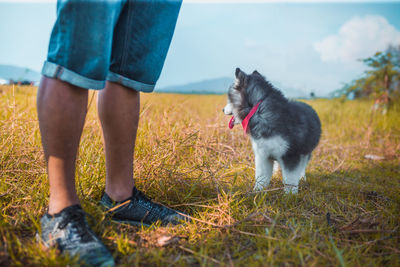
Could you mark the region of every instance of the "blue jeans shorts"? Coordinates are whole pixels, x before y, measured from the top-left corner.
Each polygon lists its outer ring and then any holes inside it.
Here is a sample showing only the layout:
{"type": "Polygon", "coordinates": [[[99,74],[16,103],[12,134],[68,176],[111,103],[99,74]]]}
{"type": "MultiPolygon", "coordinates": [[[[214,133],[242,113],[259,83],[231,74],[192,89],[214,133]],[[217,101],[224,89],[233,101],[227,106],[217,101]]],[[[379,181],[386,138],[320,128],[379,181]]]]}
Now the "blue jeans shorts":
{"type": "Polygon", "coordinates": [[[104,89],[106,80],[118,83],[138,91],[152,92],[161,72],[171,41],[182,0],[57,0],[57,18],[51,34],[47,59],[44,64],[42,71],[44,76],[61,80],[82,88],[93,89],[104,89]]]}

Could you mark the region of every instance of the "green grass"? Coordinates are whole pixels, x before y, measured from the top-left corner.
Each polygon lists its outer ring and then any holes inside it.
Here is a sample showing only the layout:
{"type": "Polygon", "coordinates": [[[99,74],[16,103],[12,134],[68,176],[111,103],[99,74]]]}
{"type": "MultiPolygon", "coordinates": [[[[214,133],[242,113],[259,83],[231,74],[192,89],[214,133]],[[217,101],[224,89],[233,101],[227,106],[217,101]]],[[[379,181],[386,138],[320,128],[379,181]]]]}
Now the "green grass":
{"type": "MultiPolygon", "coordinates": [[[[284,195],[280,175],[275,176],[265,192],[257,193],[251,192],[254,181],[254,159],[249,140],[238,126],[230,131],[227,126],[229,118],[223,115],[221,110],[225,103],[225,96],[207,96],[152,94],[142,96],[141,118],[136,147],[134,172],[137,186],[152,198],[188,213],[196,219],[187,226],[142,228],[112,223],[102,213],[97,204],[104,188],[105,166],[100,128],[96,113],[95,101],[91,102],[80,146],[77,169],[77,185],[83,207],[92,217],[89,222],[111,251],[120,266],[145,265],[245,266],[274,265],[285,266],[296,265],[319,266],[328,265],[359,266],[372,266],[377,265],[400,266],[400,106],[397,102],[385,117],[371,110],[372,103],[368,101],[313,100],[308,102],[317,110],[322,122],[323,132],[321,141],[307,170],[307,181],[301,183],[299,195],[284,195]],[[365,159],[366,154],[384,156],[383,160],[365,159]]],[[[34,236],[47,205],[48,186],[35,108],[36,87],[2,87],[0,91],[0,265],[53,266],[73,264],[73,260],[61,256],[54,250],[43,250],[35,241],[34,236]]]]}

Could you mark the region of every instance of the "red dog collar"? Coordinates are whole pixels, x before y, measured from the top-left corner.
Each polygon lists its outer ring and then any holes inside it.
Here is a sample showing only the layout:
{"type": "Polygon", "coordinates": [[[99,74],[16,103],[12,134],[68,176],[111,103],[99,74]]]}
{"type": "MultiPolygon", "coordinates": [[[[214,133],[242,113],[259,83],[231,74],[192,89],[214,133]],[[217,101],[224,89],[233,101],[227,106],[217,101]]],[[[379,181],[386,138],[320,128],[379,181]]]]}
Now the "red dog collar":
{"type": "MultiPolygon", "coordinates": [[[[242,124],[241,122],[244,132],[247,133],[248,128],[248,124],[253,115],[255,114],[259,106],[262,101],[259,101],[250,111],[247,116],[243,119],[242,124]]],[[[232,129],[234,125],[234,117],[232,117],[229,123],[229,128],[232,129]]]]}

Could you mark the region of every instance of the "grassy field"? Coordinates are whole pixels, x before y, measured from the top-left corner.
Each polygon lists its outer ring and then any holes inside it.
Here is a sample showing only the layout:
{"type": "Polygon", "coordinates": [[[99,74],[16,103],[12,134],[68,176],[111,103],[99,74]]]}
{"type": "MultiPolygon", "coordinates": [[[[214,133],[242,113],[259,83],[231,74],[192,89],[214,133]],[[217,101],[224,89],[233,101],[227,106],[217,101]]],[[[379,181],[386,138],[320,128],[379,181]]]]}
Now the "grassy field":
{"type": "MultiPolygon", "coordinates": [[[[90,214],[89,221],[95,231],[110,249],[120,266],[144,265],[155,266],[258,266],[265,265],[292,266],[296,265],[319,266],[328,265],[357,266],[400,266],[400,105],[394,106],[385,117],[371,111],[372,102],[366,101],[313,100],[308,102],[317,110],[322,122],[323,132],[321,141],[307,170],[307,181],[301,183],[299,195],[284,195],[280,175],[275,176],[265,192],[252,192],[254,173],[254,160],[249,139],[238,126],[229,131],[227,118],[221,111],[225,103],[225,96],[166,95],[160,94],[143,95],[134,166],[136,186],[154,199],[190,214],[196,219],[187,226],[141,228],[113,223],[102,213],[97,204],[104,189],[105,166],[100,128],[96,114],[95,95],[91,92],[90,107],[81,141],[77,171],[77,186],[84,209],[90,214]],[[369,160],[366,155],[383,156],[381,160],[369,160]]],[[[0,92],[0,265],[48,266],[73,265],[73,260],[61,256],[54,250],[44,251],[35,241],[34,236],[47,205],[48,185],[36,114],[36,88],[2,86],[0,92]]]]}

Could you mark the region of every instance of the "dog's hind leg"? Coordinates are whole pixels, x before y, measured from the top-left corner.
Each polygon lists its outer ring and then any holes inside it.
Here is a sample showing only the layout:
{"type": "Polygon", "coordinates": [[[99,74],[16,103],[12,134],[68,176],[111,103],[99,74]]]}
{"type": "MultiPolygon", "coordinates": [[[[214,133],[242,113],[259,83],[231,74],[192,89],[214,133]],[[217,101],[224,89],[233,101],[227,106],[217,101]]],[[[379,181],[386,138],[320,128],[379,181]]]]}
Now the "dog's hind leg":
{"type": "Polygon", "coordinates": [[[300,165],[301,163],[302,172],[301,176],[304,180],[305,182],[306,180],[306,176],[305,171],[308,164],[311,158],[311,152],[310,154],[302,156],[301,158],[300,165]]]}
{"type": "Polygon", "coordinates": [[[282,172],[284,188],[286,193],[297,193],[298,191],[298,187],[299,181],[302,176],[303,170],[303,168],[301,168],[301,155],[295,154],[286,154],[280,161],[282,172]]]}
{"type": "Polygon", "coordinates": [[[297,193],[298,191],[298,186],[299,182],[303,176],[305,179],[305,170],[307,165],[310,158],[309,155],[302,155],[295,157],[287,158],[285,163],[284,159],[281,166],[283,165],[282,170],[283,181],[285,188],[285,192],[288,193],[297,193]]]}
{"type": "Polygon", "coordinates": [[[298,167],[292,170],[290,170],[285,167],[282,168],[282,172],[284,187],[285,193],[297,193],[298,191],[298,187],[299,181],[301,177],[301,172],[302,172],[301,168],[298,168],[298,167]]]}

